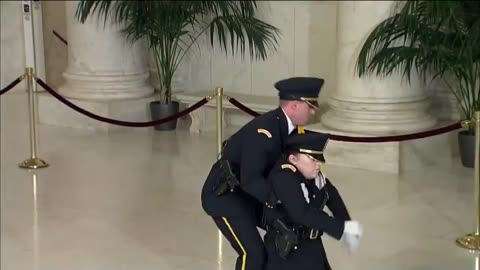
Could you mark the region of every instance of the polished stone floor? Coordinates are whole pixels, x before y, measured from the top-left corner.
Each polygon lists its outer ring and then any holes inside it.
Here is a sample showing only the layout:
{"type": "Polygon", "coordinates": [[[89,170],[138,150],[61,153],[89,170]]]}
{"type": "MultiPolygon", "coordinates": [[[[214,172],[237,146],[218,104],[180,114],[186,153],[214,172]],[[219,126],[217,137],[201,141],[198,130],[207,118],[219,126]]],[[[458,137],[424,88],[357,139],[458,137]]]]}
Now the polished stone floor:
{"type": "MultiPolygon", "coordinates": [[[[8,270],[107,270],[141,269],[146,270],[222,270],[233,269],[235,256],[230,246],[219,234],[212,221],[202,212],[199,195],[202,184],[215,157],[215,134],[193,135],[182,129],[171,132],[155,132],[151,129],[140,129],[129,132],[118,132],[109,135],[71,129],[39,126],[39,155],[52,165],[47,168],[30,171],[18,168],[17,164],[29,156],[28,126],[26,116],[21,106],[16,104],[13,97],[2,97],[1,134],[1,270],[8,270]]],[[[421,170],[405,172],[399,176],[326,165],[327,173],[340,190],[353,216],[365,225],[365,234],[359,255],[348,256],[337,241],[325,236],[327,253],[334,270],[479,270],[478,255],[455,246],[455,238],[474,230],[473,185],[473,171],[464,168],[457,162],[445,167],[426,167],[421,170]]]]}

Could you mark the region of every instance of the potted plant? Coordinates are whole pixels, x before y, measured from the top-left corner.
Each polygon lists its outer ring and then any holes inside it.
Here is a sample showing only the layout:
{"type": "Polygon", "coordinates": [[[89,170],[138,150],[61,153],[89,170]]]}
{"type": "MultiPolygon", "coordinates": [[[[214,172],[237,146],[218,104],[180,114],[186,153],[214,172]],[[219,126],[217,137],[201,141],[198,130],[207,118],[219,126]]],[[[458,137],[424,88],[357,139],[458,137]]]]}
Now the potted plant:
{"type": "MultiPolygon", "coordinates": [[[[409,84],[412,71],[416,71],[424,80],[440,78],[448,87],[454,95],[466,119],[473,119],[475,111],[480,111],[480,1],[399,1],[398,9],[393,16],[389,17],[376,26],[367,37],[359,53],[356,64],[356,71],[360,77],[373,73],[378,76],[388,76],[394,72],[401,72],[403,78],[407,77],[409,84]]],[[[474,162],[474,129],[472,125],[468,130],[460,131],[458,136],[462,162],[464,166],[473,168],[474,162]]]]}
{"type": "MultiPolygon", "coordinates": [[[[151,103],[152,119],[160,119],[177,113],[179,109],[179,103],[172,100],[172,80],[177,69],[187,53],[201,35],[208,31],[210,36],[210,42],[213,47],[215,35],[222,48],[228,53],[229,46],[233,55],[239,51],[244,56],[248,43],[250,56],[253,58],[265,60],[269,49],[277,50],[279,29],[254,17],[257,8],[256,1],[115,1],[101,0],[95,1],[81,0],[77,8],[76,17],[83,23],[89,15],[98,9],[98,16],[103,18],[105,22],[110,14],[113,22],[124,26],[121,30],[132,43],[144,38],[148,41],[149,47],[153,52],[161,85],[159,100],[151,103]]],[[[158,130],[170,130],[176,128],[176,120],[154,127],[158,130]]]]}

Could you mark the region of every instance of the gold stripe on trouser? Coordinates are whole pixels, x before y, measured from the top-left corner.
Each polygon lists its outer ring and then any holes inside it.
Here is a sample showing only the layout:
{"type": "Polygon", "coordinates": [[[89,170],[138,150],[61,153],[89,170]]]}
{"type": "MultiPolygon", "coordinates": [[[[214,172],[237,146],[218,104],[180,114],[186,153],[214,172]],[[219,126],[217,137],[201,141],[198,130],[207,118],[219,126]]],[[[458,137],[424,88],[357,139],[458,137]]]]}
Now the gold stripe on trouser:
{"type": "Polygon", "coordinates": [[[222,217],[222,218],[226,224],[237,243],[240,247],[243,253],[242,260],[242,265],[241,269],[244,270],[245,270],[246,262],[246,258],[247,254],[243,246],[238,238],[234,232],[231,226],[225,217],[222,217]]]}

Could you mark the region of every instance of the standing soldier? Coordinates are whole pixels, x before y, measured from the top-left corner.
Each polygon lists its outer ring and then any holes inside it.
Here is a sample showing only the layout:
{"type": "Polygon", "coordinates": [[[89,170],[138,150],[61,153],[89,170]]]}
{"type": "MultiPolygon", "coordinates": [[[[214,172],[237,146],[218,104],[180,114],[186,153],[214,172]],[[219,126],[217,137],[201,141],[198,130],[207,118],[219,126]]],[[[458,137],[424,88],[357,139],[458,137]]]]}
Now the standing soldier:
{"type": "Polygon", "coordinates": [[[224,143],[222,157],[214,163],[203,187],[201,197],[203,210],[211,217],[238,254],[235,270],[263,270],[265,265],[265,248],[257,227],[262,227],[261,222],[264,206],[271,206],[277,201],[272,195],[270,184],[265,180],[268,174],[282,153],[287,136],[293,132],[297,126],[307,125],[318,107],[317,99],[324,80],[319,78],[295,77],[276,82],[275,87],[279,93],[280,104],[278,108],[256,117],[244,126],[224,143]]]}

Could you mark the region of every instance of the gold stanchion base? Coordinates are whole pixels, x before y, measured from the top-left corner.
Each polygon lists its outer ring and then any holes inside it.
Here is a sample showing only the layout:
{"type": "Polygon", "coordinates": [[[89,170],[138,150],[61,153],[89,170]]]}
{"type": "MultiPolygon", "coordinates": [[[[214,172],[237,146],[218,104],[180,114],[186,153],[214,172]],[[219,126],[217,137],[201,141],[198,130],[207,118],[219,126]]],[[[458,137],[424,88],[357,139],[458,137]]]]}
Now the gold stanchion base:
{"type": "Polygon", "coordinates": [[[37,158],[31,158],[29,159],[28,159],[19,164],[19,168],[34,169],[48,167],[49,165],[47,162],[41,159],[37,158]]]}
{"type": "Polygon", "coordinates": [[[457,239],[456,242],[460,247],[473,250],[480,250],[480,235],[478,234],[469,234],[457,239]]]}

